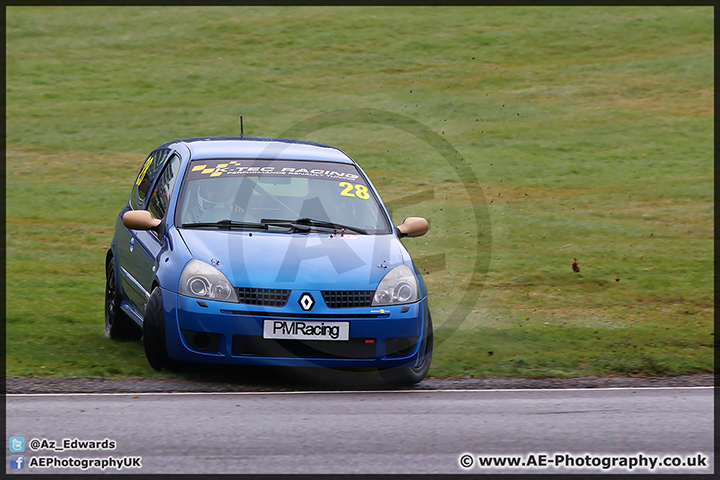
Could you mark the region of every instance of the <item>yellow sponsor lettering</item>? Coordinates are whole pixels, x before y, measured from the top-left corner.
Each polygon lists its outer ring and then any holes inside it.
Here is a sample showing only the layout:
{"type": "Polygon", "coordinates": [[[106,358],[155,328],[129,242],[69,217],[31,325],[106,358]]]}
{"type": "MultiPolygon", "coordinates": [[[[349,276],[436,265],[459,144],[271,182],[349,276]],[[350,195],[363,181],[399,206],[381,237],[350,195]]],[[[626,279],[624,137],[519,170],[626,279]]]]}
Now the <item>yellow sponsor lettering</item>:
{"type": "Polygon", "coordinates": [[[153,160],[152,154],[146,161],[136,181],[136,185],[140,185],[147,171],[153,160]]]}

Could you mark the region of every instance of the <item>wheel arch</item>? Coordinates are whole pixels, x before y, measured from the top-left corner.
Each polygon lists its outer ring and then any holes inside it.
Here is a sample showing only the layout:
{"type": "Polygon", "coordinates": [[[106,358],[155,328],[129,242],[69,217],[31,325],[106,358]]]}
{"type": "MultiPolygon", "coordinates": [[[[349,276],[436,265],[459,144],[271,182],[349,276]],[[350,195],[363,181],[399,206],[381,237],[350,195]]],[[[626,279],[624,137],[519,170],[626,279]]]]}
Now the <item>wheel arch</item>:
{"type": "Polygon", "coordinates": [[[112,249],[113,248],[110,248],[107,250],[105,263],[106,271],[111,261],[114,261],[114,253],[112,249]]]}

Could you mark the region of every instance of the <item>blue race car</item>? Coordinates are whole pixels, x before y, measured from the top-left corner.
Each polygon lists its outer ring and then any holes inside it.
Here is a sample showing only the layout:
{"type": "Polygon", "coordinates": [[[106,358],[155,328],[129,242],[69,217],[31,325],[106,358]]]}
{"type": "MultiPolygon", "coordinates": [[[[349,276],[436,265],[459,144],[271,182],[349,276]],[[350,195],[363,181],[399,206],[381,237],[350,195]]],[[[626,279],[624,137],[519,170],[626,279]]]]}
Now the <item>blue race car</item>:
{"type": "Polygon", "coordinates": [[[217,137],[177,140],[160,145],[143,163],[126,205],[119,214],[106,261],[105,329],[112,339],[142,339],[147,358],[153,369],[173,368],[185,362],[347,368],[377,368],[384,379],[393,384],[414,384],[426,377],[432,357],[433,335],[425,283],[399,238],[422,236],[429,230],[426,219],[411,216],[396,228],[371,181],[354,161],[337,148],[305,141],[248,137],[217,137]]]}

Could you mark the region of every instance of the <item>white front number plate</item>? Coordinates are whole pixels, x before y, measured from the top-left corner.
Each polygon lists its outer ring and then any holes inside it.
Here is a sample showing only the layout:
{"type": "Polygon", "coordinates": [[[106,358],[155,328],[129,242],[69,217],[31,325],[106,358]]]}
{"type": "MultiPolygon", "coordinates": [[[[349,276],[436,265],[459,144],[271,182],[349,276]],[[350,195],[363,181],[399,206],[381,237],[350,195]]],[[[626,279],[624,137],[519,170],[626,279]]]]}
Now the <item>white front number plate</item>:
{"type": "Polygon", "coordinates": [[[266,319],[264,322],[263,338],[272,339],[324,340],[345,341],[349,339],[349,322],[334,322],[302,321],[270,320],[266,319]]]}

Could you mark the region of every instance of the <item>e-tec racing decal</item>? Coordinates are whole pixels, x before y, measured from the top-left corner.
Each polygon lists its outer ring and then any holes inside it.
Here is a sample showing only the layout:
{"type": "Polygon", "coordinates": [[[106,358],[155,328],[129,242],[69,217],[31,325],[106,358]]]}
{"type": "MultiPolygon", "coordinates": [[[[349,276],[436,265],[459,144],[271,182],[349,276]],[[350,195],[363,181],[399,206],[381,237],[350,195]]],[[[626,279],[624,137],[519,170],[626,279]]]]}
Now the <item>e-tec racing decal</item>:
{"type": "Polygon", "coordinates": [[[213,177],[271,176],[312,178],[334,180],[347,180],[354,181],[361,177],[353,165],[327,162],[310,162],[267,160],[254,160],[205,160],[193,162],[189,173],[189,180],[213,177]]]}

